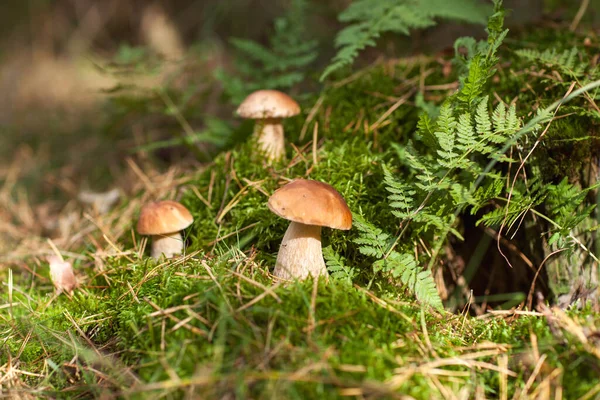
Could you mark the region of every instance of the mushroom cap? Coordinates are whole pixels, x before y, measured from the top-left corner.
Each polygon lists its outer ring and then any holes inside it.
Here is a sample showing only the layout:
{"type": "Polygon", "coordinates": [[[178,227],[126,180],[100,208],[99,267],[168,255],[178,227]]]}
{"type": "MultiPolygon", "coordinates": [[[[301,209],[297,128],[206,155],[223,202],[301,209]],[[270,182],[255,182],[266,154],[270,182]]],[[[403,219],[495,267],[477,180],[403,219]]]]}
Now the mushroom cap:
{"type": "Polygon", "coordinates": [[[237,114],[242,117],[251,119],[274,118],[284,118],[293,116],[300,113],[300,105],[285,93],[275,90],[258,90],[249,95],[240,105],[237,110],[237,114]]]}
{"type": "Polygon", "coordinates": [[[171,233],[180,231],[190,226],[193,221],[193,217],[186,207],[175,201],[166,200],[157,202],[148,203],[142,208],[137,225],[137,230],[139,234],[146,235],[158,235],[171,233]]]}
{"type": "Polygon", "coordinates": [[[331,186],[325,183],[313,180],[297,179],[275,191],[268,201],[268,206],[271,211],[279,216],[288,220],[308,225],[324,226],[336,229],[347,230],[352,227],[352,214],[343,197],[331,186]]]}

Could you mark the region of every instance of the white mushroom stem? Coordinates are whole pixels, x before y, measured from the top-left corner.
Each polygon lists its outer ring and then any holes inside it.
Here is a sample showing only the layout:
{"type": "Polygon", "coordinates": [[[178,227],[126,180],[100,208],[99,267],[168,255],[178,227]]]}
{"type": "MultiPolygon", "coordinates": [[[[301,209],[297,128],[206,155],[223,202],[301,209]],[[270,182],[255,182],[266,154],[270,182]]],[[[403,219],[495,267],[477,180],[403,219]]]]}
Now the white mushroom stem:
{"type": "Polygon", "coordinates": [[[184,243],[180,232],[175,232],[175,233],[160,235],[152,235],[152,247],[151,256],[155,259],[159,259],[163,253],[166,258],[170,258],[174,256],[182,253],[184,247],[184,243]]]}
{"type": "Polygon", "coordinates": [[[266,119],[261,119],[256,121],[255,126],[255,132],[258,137],[258,142],[260,150],[262,151],[269,160],[281,160],[285,154],[284,130],[280,118],[268,118],[266,119]]]}
{"type": "Polygon", "coordinates": [[[276,265],[273,273],[277,277],[284,279],[304,279],[311,275],[314,277],[321,275],[328,275],[322,253],[321,242],[321,226],[309,225],[295,222],[291,222],[283,238],[277,258],[276,265]]]}

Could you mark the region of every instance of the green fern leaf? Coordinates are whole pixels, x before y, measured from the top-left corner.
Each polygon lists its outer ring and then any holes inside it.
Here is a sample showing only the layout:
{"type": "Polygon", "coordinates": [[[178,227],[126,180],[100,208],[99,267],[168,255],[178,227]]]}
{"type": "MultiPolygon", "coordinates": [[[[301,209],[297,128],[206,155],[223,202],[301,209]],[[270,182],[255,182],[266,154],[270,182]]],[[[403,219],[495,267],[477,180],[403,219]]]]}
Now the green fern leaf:
{"type": "Polygon", "coordinates": [[[521,49],[516,51],[515,53],[522,58],[532,61],[545,66],[557,69],[561,72],[573,78],[582,78],[590,66],[590,62],[586,60],[579,61],[580,54],[583,55],[575,46],[571,49],[560,52],[553,48],[542,51],[531,49],[521,49]]]}
{"type": "Polygon", "coordinates": [[[449,103],[445,103],[440,110],[440,115],[437,121],[436,131],[434,133],[440,147],[437,153],[440,157],[439,164],[449,169],[453,167],[453,162],[459,155],[458,153],[454,152],[456,132],[455,133],[456,121],[453,115],[452,109],[449,103]]]}
{"type": "Polygon", "coordinates": [[[506,107],[504,103],[500,102],[492,114],[492,118],[495,129],[499,132],[504,132],[507,130],[506,117],[506,107]]]}
{"type": "Polygon", "coordinates": [[[489,7],[473,0],[455,0],[451,2],[440,0],[355,0],[339,16],[339,21],[351,24],[339,32],[335,40],[335,46],[339,49],[331,63],[324,71],[320,79],[323,80],[332,73],[352,63],[359,53],[366,47],[375,46],[378,38],[384,33],[390,32],[408,35],[411,29],[417,29],[429,27],[435,25],[435,19],[440,18],[475,23],[484,23],[489,7]]]}
{"type": "Polygon", "coordinates": [[[354,239],[354,243],[359,245],[358,249],[361,254],[376,258],[382,258],[384,255],[387,248],[390,244],[390,235],[386,234],[380,229],[365,221],[363,217],[359,215],[353,215],[353,225],[360,233],[359,237],[354,239]]]}
{"type": "Polygon", "coordinates": [[[331,246],[326,246],[328,247],[323,248],[323,255],[329,272],[332,278],[338,280],[344,281],[351,284],[353,278],[356,276],[356,272],[354,268],[346,266],[344,258],[342,257],[334,251],[331,246]]]}
{"type": "Polygon", "coordinates": [[[482,96],[485,85],[494,72],[495,66],[498,60],[496,54],[499,47],[509,31],[503,29],[504,17],[504,10],[502,9],[500,0],[494,0],[494,13],[488,20],[487,28],[488,34],[488,40],[475,43],[474,39],[466,38],[461,38],[455,42],[455,61],[461,72],[461,87],[456,96],[460,103],[460,107],[471,112],[482,96]],[[468,51],[466,57],[462,56],[458,50],[462,46],[466,46],[468,51]]]}
{"type": "Polygon", "coordinates": [[[483,136],[490,137],[492,134],[492,126],[489,115],[488,106],[489,96],[486,95],[482,98],[477,107],[476,112],[475,121],[476,119],[476,128],[478,135],[483,136]]]}
{"type": "Polygon", "coordinates": [[[384,173],[384,182],[386,186],[386,190],[391,193],[388,197],[389,205],[393,210],[394,215],[402,219],[407,218],[412,210],[414,201],[413,197],[416,191],[408,186],[397,181],[392,175],[388,168],[384,165],[382,166],[384,173]]]}
{"type": "Polygon", "coordinates": [[[418,137],[427,147],[434,148],[438,148],[438,143],[436,138],[434,134],[435,125],[430,117],[428,113],[422,113],[420,117],[417,125],[418,131],[418,137]]]}
{"type": "Polygon", "coordinates": [[[484,215],[477,223],[477,225],[482,224],[492,227],[498,227],[503,223],[509,230],[527,213],[533,208],[542,203],[545,199],[548,193],[545,186],[538,180],[534,178],[530,181],[526,183],[522,182],[517,184],[513,189],[510,203],[506,206],[494,210],[484,215]]]}
{"type": "Polygon", "coordinates": [[[440,310],[444,308],[436,286],[430,271],[423,270],[417,263],[413,255],[409,253],[400,254],[394,251],[386,259],[379,262],[377,267],[396,278],[400,278],[401,282],[408,287],[411,292],[415,294],[416,298],[421,302],[440,310]]]}
{"type": "Polygon", "coordinates": [[[215,76],[221,83],[232,103],[237,104],[252,91],[265,88],[282,89],[290,88],[304,80],[309,66],[317,59],[317,42],[311,39],[305,23],[308,5],[307,0],[293,0],[285,16],[276,19],[274,25],[274,32],[271,36],[268,47],[250,40],[233,38],[229,41],[234,49],[236,74],[230,74],[221,69],[216,71],[215,76]]]}

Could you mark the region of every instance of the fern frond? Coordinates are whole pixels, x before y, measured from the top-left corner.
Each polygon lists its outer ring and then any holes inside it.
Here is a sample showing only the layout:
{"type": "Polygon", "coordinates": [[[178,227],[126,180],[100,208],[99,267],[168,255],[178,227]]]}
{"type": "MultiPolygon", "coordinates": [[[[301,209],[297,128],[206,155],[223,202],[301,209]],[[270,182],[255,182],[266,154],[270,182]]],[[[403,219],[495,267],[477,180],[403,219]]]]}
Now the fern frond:
{"type": "Polygon", "coordinates": [[[488,137],[492,136],[492,126],[489,115],[488,106],[489,96],[486,95],[482,98],[477,107],[475,119],[476,123],[476,127],[478,135],[488,137]]]}
{"type": "Polygon", "coordinates": [[[436,131],[434,133],[440,147],[437,153],[440,157],[439,164],[449,169],[453,167],[453,162],[459,155],[458,153],[454,152],[456,132],[455,133],[456,121],[453,115],[452,109],[449,103],[445,103],[440,110],[440,115],[437,121],[436,131]]]}
{"type": "Polygon", "coordinates": [[[405,163],[407,167],[414,171],[418,171],[420,173],[415,178],[420,182],[416,182],[413,184],[422,190],[429,191],[429,189],[434,190],[437,186],[437,179],[435,175],[435,171],[430,168],[426,159],[417,155],[410,142],[404,147],[400,147],[397,143],[392,144],[398,155],[399,160],[405,163]]]}
{"type": "Polygon", "coordinates": [[[501,194],[503,190],[505,185],[504,180],[502,176],[492,175],[490,174],[483,183],[478,187],[473,196],[476,200],[474,205],[470,212],[472,216],[478,213],[477,212],[491,200],[497,198],[501,194]]]}
{"type": "Polygon", "coordinates": [[[332,278],[339,280],[345,281],[351,283],[353,278],[356,276],[356,272],[354,268],[346,266],[344,258],[342,257],[333,250],[331,246],[326,246],[328,247],[323,248],[323,255],[329,272],[332,278]]]}
{"type": "Polygon", "coordinates": [[[482,171],[478,164],[467,158],[477,153],[484,154],[492,152],[493,148],[487,145],[488,137],[484,135],[478,137],[475,132],[471,115],[467,113],[462,113],[459,118],[459,122],[457,126],[457,142],[456,149],[462,153],[461,158],[455,163],[454,168],[459,168],[467,171],[472,174],[478,174],[482,171]]]}
{"type": "Polygon", "coordinates": [[[462,73],[460,79],[461,83],[461,87],[456,96],[460,103],[460,107],[472,112],[475,105],[483,95],[483,90],[489,78],[493,75],[498,60],[496,52],[509,31],[503,28],[504,18],[504,10],[502,9],[500,0],[494,0],[494,13],[488,20],[487,28],[488,34],[487,41],[482,41],[475,43],[474,39],[464,38],[458,39],[455,43],[455,61],[462,73]],[[468,51],[466,57],[462,56],[458,50],[462,46],[466,46],[468,51]]]}
{"type": "Polygon", "coordinates": [[[486,154],[493,153],[495,149],[493,145],[504,143],[509,137],[497,131],[496,126],[493,126],[488,109],[488,103],[489,97],[485,96],[479,103],[476,110],[475,123],[477,134],[480,139],[482,144],[477,150],[482,154],[486,154]]]}
{"type": "Polygon", "coordinates": [[[408,253],[399,253],[393,250],[387,258],[377,261],[373,266],[375,270],[390,274],[393,278],[399,278],[402,283],[407,286],[420,302],[427,304],[439,310],[444,308],[432,275],[430,271],[424,270],[420,267],[412,254],[408,253]]]}
{"type": "Polygon", "coordinates": [[[457,127],[457,148],[462,151],[467,151],[471,149],[478,150],[473,147],[477,145],[477,140],[473,126],[471,120],[471,115],[467,113],[460,114],[459,121],[457,127]]]}
{"type": "Polygon", "coordinates": [[[505,125],[506,131],[506,136],[511,136],[515,134],[519,130],[521,126],[521,122],[516,113],[516,105],[511,103],[507,116],[505,125]]]}
{"type": "Polygon", "coordinates": [[[438,144],[434,134],[435,125],[432,120],[428,113],[422,113],[417,124],[419,139],[428,147],[433,148],[437,148],[438,144]]]}
{"type": "Polygon", "coordinates": [[[548,217],[553,219],[556,225],[560,227],[560,232],[566,237],[580,222],[589,217],[596,205],[592,205],[585,207],[581,207],[590,190],[595,190],[600,186],[600,182],[586,189],[581,190],[568,182],[568,178],[565,177],[558,185],[547,185],[546,189],[548,196],[545,203],[548,217]]]}
{"type": "Polygon", "coordinates": [[[522,58],[550,67],[555,68],[568,75],[574,78],[578,78],[583,76],[590,65],[589,62],[579,61],[578,57],[580,53],[576,46],[571,49],[560,52],[553,48],[542,51],[531,49],[521,49],[516,51],[515,53],[522,58]]]}
{"type": "Polygon", "coordinates": [[[439,205],[433,214],[433,207],[429,207],[420,211],[413,216],[413,220],[414,222],[422,225],[418,231],[425,231],[433,227],[437,231],[452,231],[457,237],[461,238],[459,233],[451,228],[451,227],[455,220],[454,216],[451,212],[455,211],[439,205]]]}
{"type": "Polygon", "coordinates": [[[230,74],[221,69],[216,71],[215,76],[222,83],[225,92],[233,103],[237,104],[252,91],[265,88],[282,89],[289,88],[301,82],[305,79],[307,69],[317,57],[317,40],[306,39],[311,37],[306,27],[307,0],[293,0],[289,9],[284,16],[276,19],[274,23],[274,32],[271,36],[268,47],[251,40],[234,38],[229,41],[234,49],[236,74],[230,74]]]}
{"type": "Polygon", "coordinates": [[[469,61],[469,70],[468,74],[464,80],[462,89],[458,92],[458,98],[467,105],[467,109],[470,109],[472,104],[478,99],[480,98],[483,93],[483,89],[491,73],[485,64],[483,56],[477,54],[469,61]]]}
{"type": "Polygon", "coordinates": [[[462,184],[455,183],[452,184],[449,192],[452,199],[457,208],[462,208],[468,205],[472,205],[474,206],[478,204],[476,199],[471,193],[470,188],[462,184]]]}
{"type": "Polygon", "coordinates": [[[414,199],[413,198],[416,192],[407,185],[401,183],[394,178],[388,168],[383,164],[384,182],[386,186],[386,190],[391,193],[388,197],[389,205],[393,210],[394,215],[402,219],[408,217],[413,208],[414,199]]]}
{"type": "Polygon", "coordinates": [[[455,0],[451,2],[440,0],[355,0],[339,16],[339,20],[351,24],[338,33],[335,40],[335,46],[339,49],[331,63],[324,71],[320,79],[323,80],[332,73],[352,63],[359,53],[366,47],[375,46],[378,38],[384,33],[390,32],[408,35],[411,29],[425,28],[435,25],[435,19],[440,18],[475,23],[484,23],[490,7],[473,0],[455,0]]]}
{"type": "Polygon", "coordinates": [[[495,129],[502,132],[506,129],[506,107],[504,103],[500,102],[493,112],[492,117],[493,122],[495,129]]]}
{"type": "Polygon", "coordinates": [[[519,184],[514,188],[509,205],[494,210],[484,215],[477,223],[477,225],[482,224],[492,227],[499,227],[503,222],[508,229],[512,228],[515,223],[522,218],[522,216],[544,201],[548,193],[545,186],[538,179],[532,179],[527,185],[524,183],[519,184]]]}
{"type": "Polygon", "coordinates": [[[359,237],[354,239],[353,242],[359,245],[358,249],[361,254],[377,258],[382,258],[385,254],[387,248],[391,243],[391,238],[389,234],[385,233],[380,229],[365,221],[363,217],[359,215],[353,215],[353,225],[360,233],[359,237]]]}

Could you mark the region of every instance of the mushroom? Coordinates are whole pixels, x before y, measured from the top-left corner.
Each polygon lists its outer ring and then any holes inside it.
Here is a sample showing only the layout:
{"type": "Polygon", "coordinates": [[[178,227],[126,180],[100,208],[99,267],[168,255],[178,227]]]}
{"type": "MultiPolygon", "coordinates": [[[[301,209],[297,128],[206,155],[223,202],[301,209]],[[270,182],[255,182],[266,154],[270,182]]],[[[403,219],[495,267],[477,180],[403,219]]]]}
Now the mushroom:
{"type": "Polygon", "coordinates": [[[55,287],[57,295],[63,292],[71,294],[77,285],[77,281],[71,263],[62,259],[62,257],[54,255],[46,257],[49,264],[51,279],[55,287]]]}
{"type": "Polygon", "coordinates": [[[108,213],[114,204],[118,201],[121,196],[120,190],[118,188],[114,188],[109,191],[105,192],[101,192],[83,191],[79,192],[78,196],[78,200],[83,203],[89,205],[96,211],[100,214],[104,214],[108,213]]]}
{"type": "Polygon", "coordinates": [[[337,229],[348,230],[352,227],[352,215],[343,197],[330,185],[313,180],[297,179],[275,191],[268,201],[268,206],[271,211],[281,217],[291,221],[282,241],[273,274],[277,277],[284,279],[315,277],[327,274],[321,246],[321,226],[337,229]]]}
{"type": "Polygon", "coordinates": [[[249,95],[241,104],[237,110],[237,114],[243,118],[253,119],[257,120],[255,124],[254,132],[257,137],[260,150],[264,153],[268,160],[273,161],[280,160],[285,155],[284,136],[284,132],[281,120],[288,117],[294,116],[300,113],[300,107],[293,99],[286,94],[276,90],[258,90],[249,95]]]}
{"type": "Polygon", "coordinates": [[[139,234],[152,236],[152,249],[151,256],[156,259],[160,258],[161,254],[164,254],[166,258],[170,258],[174,255],[179,254],[183,251],[184,245],[180,231],[186,228],[192,224],[193,218],[189,210],[179,203],[174,201],[162,201],[149,203],[142,208],[139,220],[137,224],[137,230],[139,234]]]}

